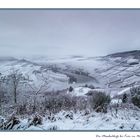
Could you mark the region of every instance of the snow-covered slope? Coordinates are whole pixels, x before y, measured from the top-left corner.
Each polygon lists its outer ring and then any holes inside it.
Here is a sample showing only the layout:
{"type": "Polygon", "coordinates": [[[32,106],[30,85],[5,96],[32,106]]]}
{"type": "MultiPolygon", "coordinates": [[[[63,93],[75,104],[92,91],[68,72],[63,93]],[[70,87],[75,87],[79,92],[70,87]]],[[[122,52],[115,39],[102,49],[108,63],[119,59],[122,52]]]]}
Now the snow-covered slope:
{"type": "MultiPolygon", "coordinates": [[[[48,59],[46,62],[47,63],[50,64],[54,65],[67,71],[81,70],[81,71],[88,72],[90,76],[96,78],[101,85],[101,86],[108,87],[120,87],[128,87],[140,83],[140,78],[139,80],[140,74],[140,68],[139,70],[140,65],[139,60],[140,62],[140,51],[136,51],[125,52],[112,54],[107,56],[101,57],[82,57],[82,56],[62,58],[52,59],[48,59]]],[[[42,58],[42,62],[46,63],[44,61],[43,60],[45,59],[42,58]]]]}
{"type": "Polygon", "coordinates": [[[125,88],[134,86],[135,85],[139,85],[140,83],[140,68],[139,70],[140,64],[140,51],[137,50],[135,51],[124,52],[112,54],[106,56],[100,57],[81,57],[83,56],[61,58],[55,59],[49,59],[45,62],[51,65],[55,65],[56,67],[60,68],[65,71],[69,72],[69,71],[74,73],[78,70],[88,74],[88,76],[90,76],[96,79],[96,82],[91,81],[93,82],[92,83],[98,87],[107,89],[111,89],[110,90],[112,94],[117,94],[117,92],[118,92],[125,89],[125,88]]]}
{"type": "Polygon", "coordinates": [[[17,70],[23,74],[26,78],[28,76],[30,81],[37,86],[38,86],[43,83],[43,77],[47,79],[48,79],[49,84],[49,88],[52,89],[62,89],[67,86],[68,82],[68,78],[67,75],[60,73],[54,72],[50,70],[47,68],[43,68],[42,65],[29,61],[28,61],[24,59],[19,60],[17,59],[10,60],[4,59],[3,58],[2,62],[0,58],[0,73],[3,75],[7,75],[11,73],[15,70],[17,70]]]}
{"type": "Polygon", "coordinates": [[[140,68],[139,70],[140,65],[139,60],[140,62],[140,51],[131,51],[129,52],[123,52],[119,53],[111,54],[107,56],[99,57],[93,57],[75,56],[60,58],[55,58],[41,57],[34,59],[36,58],[28,58],[28,60],[22,59],[17,59],[8,57],[6,58],[0,58],[0,72],[4,74],[5,74],[9,73],[14,67],[14,69],[18,69],[23,73],[30,76],[31,80],[35,81],[35,83],[39,82],[40,81],[39,76],[40,78],[42,74],[48,77],[49,77],[50,85],[51,89],[57,89],[55,90],[65,89],[69,87],[71,85],[75,87],[83,86],[83,85],[88,83],[100,88],[105,89],[106,89],[113,95],[126,88],[131,87],[135,85],[139,85],[140,83],[140,68]],[[70,83],[69,82],[69,78],[72,77],[76,78],[76,82],[70,83]]]}
{"type": "MultiPolygon", "coordinates": [[[[65,111],[59,112],[59,113],[48,118],[48,116],[45,116],[43,119],[42,124],[36,125],[30,125],[30,120],[32,120],[27,118],[23,119],[20,119],[20,123],[16,125],[11,129],[9,130],[24,130],[28,131],[30,130],[34,131],[41,130],[55,131],[64,130],[122,130],[120,131],[127,130],[140,130],[140,120],[139,122],[140,115],[139,110],[132,110],[134,109],[129,110],[126,108],[122,108],[124,109],[120,109],[116,115],[115,112],[116,111],[110,111],[106,114],[102,113],[98,113],[94,112],[87,114],[84,113],[86,112],[79,112],[75,113],[71,112],[63,112],[65,111]]],[[[3,130],[2,127],[1,130],[3,130]]]]}

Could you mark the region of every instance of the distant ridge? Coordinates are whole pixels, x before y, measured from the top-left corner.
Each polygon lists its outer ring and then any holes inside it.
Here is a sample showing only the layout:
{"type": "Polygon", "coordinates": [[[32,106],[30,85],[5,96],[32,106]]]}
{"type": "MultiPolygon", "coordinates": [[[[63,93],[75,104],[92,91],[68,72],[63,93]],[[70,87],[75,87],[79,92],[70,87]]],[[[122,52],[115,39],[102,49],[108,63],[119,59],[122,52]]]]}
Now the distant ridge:
{"type": "Polygon", "coordinates": [[[132,56],[132,57],[136,59],[140,59],[140,50],[135,50],[131,51],[119,52],[107,55],[107,57],[124,57],[124,58],[132,56]]]}
{"type": "Polygon", "coordinates": [[[16,58],[12,57],[1,56],[0,59],[0,61],[13,61],[18,60],[16,58]]]}

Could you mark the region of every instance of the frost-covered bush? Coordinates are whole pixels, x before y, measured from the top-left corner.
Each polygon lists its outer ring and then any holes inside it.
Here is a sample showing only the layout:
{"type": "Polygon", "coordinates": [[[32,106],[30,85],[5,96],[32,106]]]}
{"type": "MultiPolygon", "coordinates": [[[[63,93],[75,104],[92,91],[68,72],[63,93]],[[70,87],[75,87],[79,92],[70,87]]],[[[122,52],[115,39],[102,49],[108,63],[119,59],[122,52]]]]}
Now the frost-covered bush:
{"type": "Polygon", "coordinates": [[[10,118],[1,124],[0,129],[5,130],[10,130],[16,125],[20,123],[20,121],[16,116],[12,115],[10,118]]]}
{"type": "Polygon", "coordinates": [[[17,114],[22,115],[26,113],[27,113],[27,105],[25,104],[19,104],[17,107],[17,114]]]}
{"type": "Polygon", "coordinates": [[[69,119],[73,120],[73,112],[70,112],[66,114],[65,117],[65,118],[69,118],[69,119]]]}
{"type": "Polygon", "coordinates": [[[55,96],[53,95],[47,96],[44,103],[45,108],[51,112],[56,113],[62,110],[71,110],[76,104],[76,100],[74,100],[74,98],[70,95],[66,94],[62,95],[63,94],[60,94],[56,95],[55,96]]]}
{"type": "Polygon", "coordinates": [[[94,89],[96,88],[92,85],[88,85],[88,88],[93,89],[94,89]]]}
{"type": "Polygon", "coordinates": [[[82,96],[80,97],[74,97],[73,101],[74,99],[76,103],[76,105],[74,109],[75,113],[76,111],[80,111],[84,110],[84,111],[90,107],[89,105],[89,101],[88,98],[82,96]]]}
{"type": "Polygon", "coordinates": [[[134,105],[140,108],[140,86],[138,87],[134,87],[130,89],[131,96],[131,100],[134,105]]]}
{"type": "Polygon", "coordinates": [[[128,95],[125,93],[124,95],[123,93],[122,101],[123,103],[127,103],[128,99],[128,95]]]}
{"type": "Polygon", "coordinates": [[[71,75],[68,75],[69,79],[69,83],[73,83],[77,82],[77,78],[71,75]]]}
{"type": "Polygon", "coordinates": [[[54,131],[59,130],[58,126],[54,125],[52,125],[48,127],[49,132],[50,131],[54,131]]]}
{"type": "Polygon", "coordinates": [[[34,125],[34,126],[39,125],[41,125],[43,120],[41,116],[37,114],[36,113],[30,121],[29,119],[29,126],[34,125]]]}
{"type": "Polygon", "coordinates": [[[89,101],[88,103],[87,97],[80,96],[80,97],[73,96],[70,94],[66,94],[61,93],[57,94],[53,95],[54,94],[48,95],[46,96],[43,105],[45,108],[45,110],[53,113],[57,113],[63,110],[65,111],[69,111],[71,110],[75,112],[79,111],[80,110],[84,110],[88,108],[89,101]]]}
{"type": "Polygon", "coordinates": [[[91,85],[86,84],[83,86],[91,89],[95,89],[94,85],[90,84],[91,85]]]}
{"type": "Polygon", "coordinates": [[[72,86],[69,87],[69,92],[72,92],[74,90],[72,86]]]}
{"type": "Polygon", "coordinates": [[[140,95],[140,86],[136,87],[132,87],[130,90],[130,93],[132,97],[136,95],[140,95]]]}
{"type": "Polygon", "coordinates": [[[31,115],[37,113],[44,115],[45,115],[46,112],[54,113],[58,113],[59,111],[66,110],[76,110],[76,106],[80,106],[79,108],[84,106],[83,101],[84,100],[79,101],[81,100],[77,97],[74,97],[69,94],[55,92],[52,94],[46,94],[42,99],[38,98],[34,99],[31,99],[22,103],[18,103],[15,108],[14,108],[17,115],[31,115]]]}
{"type": "Polygon", "coordinates": [[[35,105],[34,102],[30,101],[30,103],[26,102],[20,103],[17,104],[15,108],[17,110],[15,110],[17,115],[31,115],[39,111],[36,110],[39,110],[40,104],[36,103],[35,105]]]}
{"type": "Polygon", "coordinates": [[[48,113],[49,114],[55,114],[61,111],[71,111],[76,112],[86,110],[92,110],[90,103],[90,101],[88,97],[86,96],[72,96],[72,95],[67,93],[63,91],[58,91],[60,92],[55,92],[45,93],[43,97],[42,95],[41,98],[37,97],[34,99],[35,98],[31,98],[27,100],[25,100],[15,105],[12,110],[14,111],[16,115],[21,116],[19,115],[24,116],[33,115],[37,113],[43,116],[44,115],[48,113]]]}
{"type": "Polygon", "coordinates": [[[110,96],[108,94],[107,96],[105,92],[97,91],[91,91],[93,92],[91,96],[90,95],[91,101],[91,105],[96,112],[100,112],[107,113],[107,108],[111,100],[110,96]]]}
{"type": "Polygon", "coordinates": [[[132,97],[132,103],[136,106],[140,108],[140,96],[138,95],[134,95],[136,96],[132,97]]]}

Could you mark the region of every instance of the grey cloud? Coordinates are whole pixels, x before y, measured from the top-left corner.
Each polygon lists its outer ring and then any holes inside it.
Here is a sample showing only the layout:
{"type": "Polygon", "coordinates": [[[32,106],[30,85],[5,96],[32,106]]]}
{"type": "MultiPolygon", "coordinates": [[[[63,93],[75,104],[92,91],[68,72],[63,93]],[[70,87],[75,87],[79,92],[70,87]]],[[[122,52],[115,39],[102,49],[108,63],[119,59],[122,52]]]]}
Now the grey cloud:
{"type": "Polygon", "coordinates": [[[139,42],[140,34],[140,10],[0,10],[0,55],[26,56],[27,55],[44,55],[48,56],[49,55],[53,56],[60,55],[86,55],[90,56],[103,55],[120,51],[125,51],[129,50],[140,49],[140,40],[139,42]]]}

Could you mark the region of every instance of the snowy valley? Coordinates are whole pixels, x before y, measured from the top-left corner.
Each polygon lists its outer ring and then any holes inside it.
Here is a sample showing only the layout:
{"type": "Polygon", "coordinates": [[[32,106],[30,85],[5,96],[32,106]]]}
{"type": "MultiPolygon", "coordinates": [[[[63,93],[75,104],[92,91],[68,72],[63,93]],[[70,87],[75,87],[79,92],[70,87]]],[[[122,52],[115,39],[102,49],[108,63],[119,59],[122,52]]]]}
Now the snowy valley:
{"type": "Polygon", "coordinates": [[[140,50],[135,50],[133,51],[116,53],[105,56],[95,57],[73,56],[58,58],[49,58],[45,57],[27,58],[22,59],[10,57],[0,57],[0,98],[0,130],[43,130],[47,131],[72,130],[140,130],[140,103],[139,105],[140,97],[140,50]]]}

